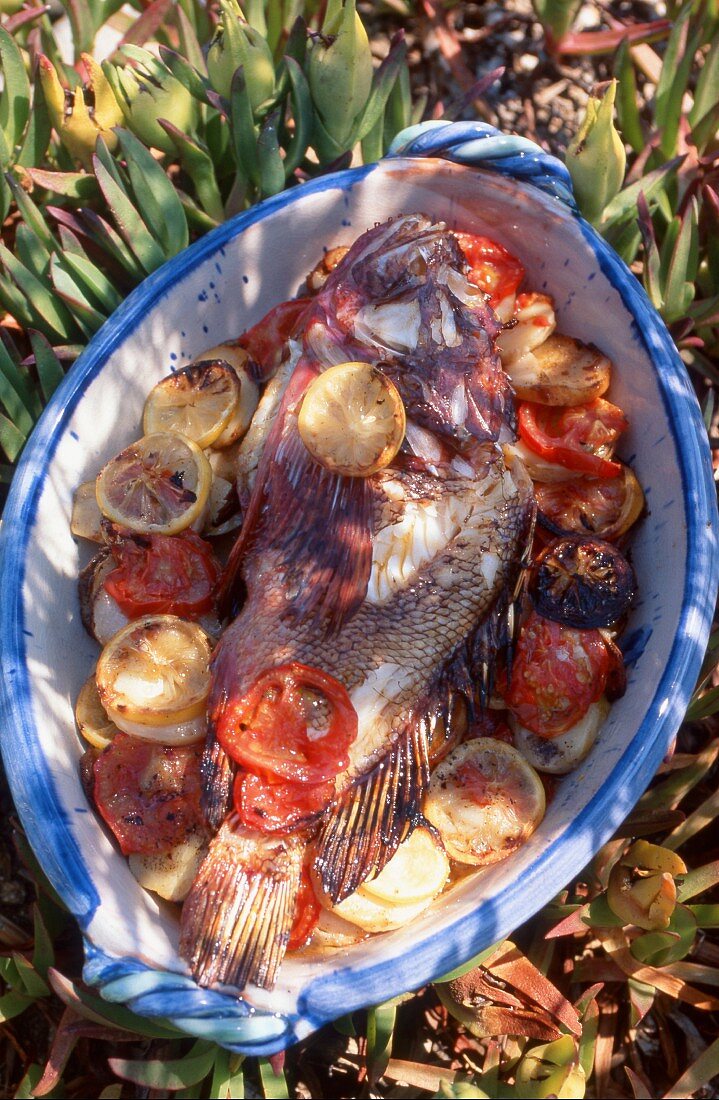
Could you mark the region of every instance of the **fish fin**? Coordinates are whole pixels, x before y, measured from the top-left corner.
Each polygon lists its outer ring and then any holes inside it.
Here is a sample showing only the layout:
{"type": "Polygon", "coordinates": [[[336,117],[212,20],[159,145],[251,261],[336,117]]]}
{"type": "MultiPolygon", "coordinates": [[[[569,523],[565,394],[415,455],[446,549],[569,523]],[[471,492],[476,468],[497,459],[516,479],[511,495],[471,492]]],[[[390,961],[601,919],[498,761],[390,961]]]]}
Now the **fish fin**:
{"type": "Polygon", "coordinates": [[[232,801],[232,792],[237,766],[216,739],[211,722],[205,744],[201,764],[202,787],[201,806],[208,826],[214,834],[219,828],[231,809],[232,801]]]}
{"type": "Polygon", "coordinates": [[[290,937],[300,880],[305,841],[296,834],[277,837],[263,835],[243,828],[233,815],[223,825],[211,844],[182,909],[180,937],[180,954],[188,963],[194,978],[204,988],[219,982],[242,989],[250,983],[265,989],[272,989],[290,937]]]}
{"type": "Polygon", "coordinates": [[[218,602],[222,616],[236,611],[241,566],[250,545],[260,544],[280,551],[279,568],[284,571],[288,614],[304,621],[311,618],[330,632],[338,629],[356,611],[366,596],[372,564],[373,489],[368,478],[353,478],[332,473],[314,460],[300,438],[294,413],[307,386],[319,371],[311,362],[299,360],[265,449],[240,535],[231,553],[222,581],[218,602]]]}
{"type": "Polygon", "coordinates": [[[303,621],[313,618],[330,630],[337,630],[357,609],[365,598],[372,565],[372,544],[373,496],[369,480],[338,475],[324,468],[312,458],[297,433],[293,431],[283,442],[278,451],[273,498],[271,542],[281,548],[286,585],[291,595],[288,605],[289,614],[303,621]]]}
{"type": "Polygon", "coordinates": [[[430,779],[425,733],[419,722],[409,728],[392,749],[372,770],[347,789],[331,809],[323,824],[317,843],[315,865],[326,893],[335,904],[352,894],[364,881],[380,872],[419,819],[422,793],[430,779]]]}

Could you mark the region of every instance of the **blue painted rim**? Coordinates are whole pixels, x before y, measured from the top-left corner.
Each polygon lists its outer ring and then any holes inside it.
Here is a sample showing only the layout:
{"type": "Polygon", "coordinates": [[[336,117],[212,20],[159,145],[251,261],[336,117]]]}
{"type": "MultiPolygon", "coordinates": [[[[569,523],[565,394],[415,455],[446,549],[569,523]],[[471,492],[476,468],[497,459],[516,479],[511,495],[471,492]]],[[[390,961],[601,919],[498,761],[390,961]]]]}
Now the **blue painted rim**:
{"type": "MultiPolygon", "coordinates": [[[[349,969],[310,982],[304,990],[296,1019],[247,1012],[247,1005],[228,995],[199,991],[185,976],[154,971],[136,959],[111,959],[88,942],[86,974],[111,1000],[120,995],[139,1015],[158,1017],[158,993],[170,983],[174,991],[172,1021],[188,1033],[208,1036],[208,1020],[215,1020],[215,1038],[220,1044],[247,1054],[269,1054],[336,1017],[427,983],[530,918],[547,899],[547,880],[555,891],[579,870],[571,858],[572,840],[590,830],[595,851],[618,825],[616,806],[636,801],[649,783],[681,721],[697,677],[712,620],[719,569],[715,488],[703,423],[695,395],[669,335],[635,279],[604,241],[577,215],[572,213],[601,266],[637,321],[641,339],[654,362],[680,462],[687,518],[687,571],[681,615],[670,656],[643,721],[618,767],[570,827],[524,873],[521,880],[504,891],[500,903],[482,903],[474,913],[442,928],[441,945],[428,937],[402,958],[362,969],[349,969]],[[262,1032],[261,1018],[276,1021],[261,1036],[245,1029],[251,1019],[262,1032]],[[464,947],[459,958],[453,934],[461,929],[464,947]]],[[[309,193],[351,189],[377,166],[369,166],[325,177],[270,199],[207,235],[145,280],[128,298],[91,342],[46,408],[20,460],[7,503],[1,541],[1,570],[6,596],[0,608],[0,636],[5,642],[2,654],[3,751],[10,784],[29,839],[43,837],[43,862],[48,876],[84,929],[100,901],[58,800],[54,783],[29,721],[30,681],[27,673],[22,600],[25,551],[31,536],[45,469],[83,391],[146,311],[182,280],[186,272],[250,226],[309,193]]],[[[531,157],[536,185],[572,210],[566,196],[540,183],[552,175],[538,157],[531,157]]],[[[501,171],[509,154],[506,144],[501,148],[503,166],[481,159],[482,167],[501,171]]],[[[477,129],[460,136],[477,141],[477,129]]],[[[448,159],[467,160],[460,149],[448,159]]]]}

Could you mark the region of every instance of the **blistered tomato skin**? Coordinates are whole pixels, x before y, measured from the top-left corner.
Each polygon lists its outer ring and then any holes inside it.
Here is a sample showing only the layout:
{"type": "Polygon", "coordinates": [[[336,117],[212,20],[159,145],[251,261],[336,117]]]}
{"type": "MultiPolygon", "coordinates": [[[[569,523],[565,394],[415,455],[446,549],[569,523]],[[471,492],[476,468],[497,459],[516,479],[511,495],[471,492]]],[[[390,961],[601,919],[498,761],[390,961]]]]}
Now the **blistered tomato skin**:
{"type": "Polygon", "coordinates": [[[616,478],[622,474],[622,464],[611,459],[618,437],[629,426],[622,410],[600,397],[588,403],[571,407],[543,405],[527,401],[520,403],[518,417],[519,435],[525,445],[541,457],[575,472],[603,478],[616,478]]]}
{"type": "Polygon", "coordinates": [[[542,526],[558,535],[567,534],[594,535],[608,541],[618,541],[640,517],[645,507],[644,495],[636,477],[629,467],[622,465],[622,475],[613,479],[580,477],[557,484],[534,484],[538,510],[537,519],[542,526]]]}
{"type": "Polygon", "coordinates": [[[608,542],[598,539],[570,536],[554,540],[545,547],[532,565],[528,587],[531,598],[538,612],[546,618],[581,629],[609,626],[618,621],[629,609],[636,587],[636,581],[633,569],[619,550],[608,542]]]}
{"type": "Polygon", "coordinates": [[[212,610],[216,591],[221,574],[221,567],[208,543],[193,531],[185,531],[173,536],[158,534],[124,537],[116,532],[111,544],[111,551],[117,567],[106,577],[105,587],[127,617],[131,619],[146,614],[169,614],[194,619],[212,610]]]}
{"type": "Polygon", "coordinates": [[[167,852],[190,835],[204,831],[203,815],[200,806],[200,776],[201,746],[164,746],[118,732],[106,750],[94,762],[94,800],[101,815],[115,836],[124,855],[167,852]]]}
{"type": "Polygon", "coordinates": [[[242,698],[225,709],[218,722],[216,732],[219,743],[236,762],[257,775],[271,775],[299,784],[317,785],[333,780],[349,763],[348,750],[357,734],[358,718],[345,687],[327,672],[295,662],[262,672],[242,698]],[[322,736],[310,737],[306,698],[307,694],[321,697],[330,710],[328,726],[322,736]]]}
{"type": "Polygon", "coordinates": [[[507,707],[523,726],[540,736],[551,738],[570,729],[603,693],[612,661],[601,633],[597,630],[578,630],[547,619],[532,611],[522,626],[516,648],[505,700],[507,707]]]}

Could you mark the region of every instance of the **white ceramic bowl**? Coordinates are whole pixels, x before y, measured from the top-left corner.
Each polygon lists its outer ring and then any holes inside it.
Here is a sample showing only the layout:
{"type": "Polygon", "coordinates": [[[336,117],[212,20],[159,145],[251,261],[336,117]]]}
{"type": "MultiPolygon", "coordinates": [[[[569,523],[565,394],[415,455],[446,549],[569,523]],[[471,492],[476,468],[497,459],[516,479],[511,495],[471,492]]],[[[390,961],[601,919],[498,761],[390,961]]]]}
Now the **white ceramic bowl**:
{"type": "MultiPolygon", "coordinates": [[[[278,1050],[339,1014],[387,999],[445,973],[509,932],[551,898],[590,858],[635,804],[668,748],[696,679],[714,605],[717,570],[715,497],[706,441],[696,400],[668,335],[631,274],[564,202],[501,172],[530,175],[525,143],[514,143],[510,160],[503,145],[487,171],[434,159],[389,158],[378,165],[327,177],[272,199],[213,232],[146,280],[105,325],[54,396],[23,456],[5,513],[2,617],[5,762],[18,810],[42,865],[84,930],[87,958],[85,976],[110,1000],[124,1002],[141,1014],[169,1018],[183,1030],[251,1054],[278,1050]],[[177,953],[177,915],[137,885],[121,856],[90,811],[77,774],[81,745],[73,722],[73,703],[98,651],[80,624],[76,577],[87,553],[70,535],[69,520],[73,489],[138,434],[144,397],[155,381],[208,346],[238,334],[276,303],[295,294],[324,247],[351,241],[379,219],[415,210],[494,237],[523,259],[531,287],[554,295],[561,331],[595,342],[617,364],[611,397],[627,412],[632,426],[622,447],[646,492],[650,514],[638,525],[631,547],[640,589],[624,639],[630,663],[626,695],[614,705],[594,752],[560,787],[539,830],[517,854],[456,886],[410,926],[314,961],[285,960],[276,989],[244,1000],[195,987],[177,953]]],[[[476,147],[486,128],[460,129],[454,158],[477,161],[476,147]]],[[[560,172],[539,154],[535,183],[554,178],[554,192],[564,193],[560,172]]],[[[432,130],[428,147],[438,148],[438,130],[432,130]]]]}

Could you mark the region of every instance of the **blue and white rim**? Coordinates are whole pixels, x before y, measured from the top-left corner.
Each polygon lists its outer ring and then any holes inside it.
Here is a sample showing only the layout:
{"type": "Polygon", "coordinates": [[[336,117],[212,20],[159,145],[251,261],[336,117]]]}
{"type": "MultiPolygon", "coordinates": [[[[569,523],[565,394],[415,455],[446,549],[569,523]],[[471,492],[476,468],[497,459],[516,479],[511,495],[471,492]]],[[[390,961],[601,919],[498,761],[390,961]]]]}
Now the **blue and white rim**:
{"type": "MultiPolygon", "coordinates": [[[[501,911],[513,913],[512,927],[533,916],[550,880],[558,889],[578,870],[571,859],[571,838],[590,833],[596,851],[617,825],[607,808],[629,796],[634,803],[647,787],[681,722],[698,674],[713,616],[719,569],[716,496],[704,426],[695,395],[669,335],[635,278],[604,241],[577,215],[565,166],[524,139],[507,137],[490,127],[473,123],[434,123],[400,133],[393,146],[392,155],[436,156],[498,172],[531,184],[569,208],[601,267],[635,318],[641,338],[658,370],[660,387],[680,461],[687,518],[687,569],[680,621],[667,664],[645,716],[621,763],[578,817],[502,896],[501,911]]],[[[88,868],[71,832],[30,718],[31,686],[27,668],[22,597],[27,546],[31,537],[46,466],[84,390],[131,328],[193,267],[247,228],[308,193],[349,190],[377,167],[369,166],[321,178],[271,199],[219,227],[145,280],[100,330],[56,392],[23,452],[7,503],[0,541],[4,598],[0,610],[4,760],[17,808],[30,838],[43,836],[43,862],[49,878],[85,930],[99,902],[88,868]]],[[[427,937],[407,955],[391,962],[337,972],[309,982],[300,999],[296,1016],[257,1012],[232,995],[200,989],[185,975],[156,970],[133,958],[111,958],[86,939],[86,981],[97,985],[106,1000],[125,1004],[139,1015],[165,1020],[186,1033],[211,1039],[233,1051],[261,1056],[281,1050],[334,1018],[425,984],[461,962],[452,946],[461,927],[464,958],[512,931],[507,918],[484,905],[444,929],[440,944],[427,937]]]]}

